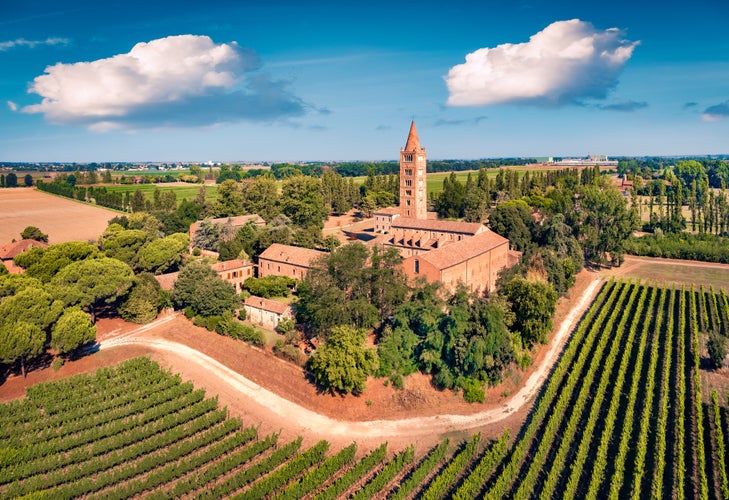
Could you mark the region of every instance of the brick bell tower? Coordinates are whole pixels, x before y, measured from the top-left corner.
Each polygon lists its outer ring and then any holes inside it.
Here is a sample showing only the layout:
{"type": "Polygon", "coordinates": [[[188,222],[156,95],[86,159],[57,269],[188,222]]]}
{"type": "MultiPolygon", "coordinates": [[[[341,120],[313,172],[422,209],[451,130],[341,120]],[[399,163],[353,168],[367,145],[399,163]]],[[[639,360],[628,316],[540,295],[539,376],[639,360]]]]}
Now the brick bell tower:
{"type": "Polygon", "coordinates": [[[426,149],[421,147],[414,121],[412,121],[405,147],[400,149],[400,213],[401,217],[425,220],[427,216],[426,164],[426,149]]]}

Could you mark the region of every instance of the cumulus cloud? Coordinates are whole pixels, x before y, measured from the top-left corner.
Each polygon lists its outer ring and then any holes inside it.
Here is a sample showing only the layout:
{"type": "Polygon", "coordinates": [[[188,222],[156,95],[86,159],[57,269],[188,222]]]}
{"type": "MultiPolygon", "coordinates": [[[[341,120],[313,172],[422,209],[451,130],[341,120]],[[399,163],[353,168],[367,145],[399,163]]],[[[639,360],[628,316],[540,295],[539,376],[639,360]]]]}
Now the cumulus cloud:
{"type": "Polygon", "coordinates": [[[631,56],[638,43],[624,39],[624,32],[616,28],[598,30],[591,23],[573,19],[553,23],[524,43],[499,45],[493,48],[481,48],[467,55],[465,63],[452,67],[445,78],[450,94],[447,103],[454,106],[477,106],[510,103],[519,103],[543,105],[561,105],[577,103],[586,98],[602,99],[617,85],[618,75],[631,56]]]}
{"type": "Polygon", "coordinates": [[[6,51],[13,48],[20,47],[34,48],[40,46],[66,45],[69,43],[69,39],[63,38],[51,37],[44,40],[28,40],[21,38],[15,40],[0,42],[0,51],[6,51]]]}
{"type": "Polygon", "coordinates": [[[265,121],[302,114],[307,106],[287,90],[286,82],[274,81],[258,71],[260,63],[254,51],[237,46],[236,42],[216,44],[207,36],[179,35],[136,44],[130,52],[99,60],[69,64],[60,63],[46,68],[44,74],[35,78],[28,91],[42,96],[41,103],[23,107],[23,112],[42,113],[51,123],[80,125],[99,131],[118,129],[170,126],[193,126],[235,121],[243,119],[265,121]]]}
{"type": "Polygon", "coordinates": [[[9,109],[14,112],[18,110],[18,106],[15,102],[8,100],[7,102],[6,100],[9,109]]]}
{"type": "Polygon", "coordinates": [[[722,103],[715,105],[713,105],[705,109],[701,116],[703,121],[713,122],[729,117],[729,100],[722,103]]]}
{"type": "Polygon", "coordinates": [[[648,103],[644,101],[634,101],[630,100],[611,104],[603,105],[598,106],[599,109],[611,111],[631,112],[648,107],[648,103]]]}

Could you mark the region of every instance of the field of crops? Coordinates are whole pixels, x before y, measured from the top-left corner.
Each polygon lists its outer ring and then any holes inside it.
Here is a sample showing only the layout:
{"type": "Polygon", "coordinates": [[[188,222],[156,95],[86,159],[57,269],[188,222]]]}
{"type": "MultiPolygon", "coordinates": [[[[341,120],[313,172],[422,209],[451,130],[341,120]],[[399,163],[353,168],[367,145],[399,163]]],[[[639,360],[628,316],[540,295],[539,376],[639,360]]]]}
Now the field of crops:
{"type": "MultiPolygon", "coordinates": [[[[147,200],[152,201],[154,190],[157,189],[162,192],[167,191],[174,191],[175,193],[178,205],[185,199],[191,201],[195,199],[201,186],[200,184],[192,184],[179,182],[174,184],[168,183],[160,185],[154,184],[121,184],[107,185],[106,189],[111,192],[119,192],[123,194],[128,193],[132,194],[139,189],[147,200]]],[[[212,201],[216,199],[217,195],[217,185],[206,185],[206,199],[212,201]]]]}
{"type": "Polygon", "coordinates": [[[385,444],[367,454],[358,453],[355,445],[331,451],[326,440],[302,450],[302,439],[280,443],[277,435],[259,436],[255,427],[247,427],[190,384],[160,369],[155,363],[141,357],[97,372],[28,388],[26,398],[0,407],[0,498],[13,498],[37,492],[52,498],[77,497],[126,498],[141,494],[154,498],[399,498],[635,498],[729,498],[726,444],[729,423],[724,394],[703,398],[699,369],[698,333],[714,330],[727,335],[729,302],[724,292],[671,289],[618,280],[605,285],[577,329],[515,441],[511,445],[508,434],[486,444],[477,434],[463,444],[444,441],[430,450],[407,448],[392,456],[385,444]]]}

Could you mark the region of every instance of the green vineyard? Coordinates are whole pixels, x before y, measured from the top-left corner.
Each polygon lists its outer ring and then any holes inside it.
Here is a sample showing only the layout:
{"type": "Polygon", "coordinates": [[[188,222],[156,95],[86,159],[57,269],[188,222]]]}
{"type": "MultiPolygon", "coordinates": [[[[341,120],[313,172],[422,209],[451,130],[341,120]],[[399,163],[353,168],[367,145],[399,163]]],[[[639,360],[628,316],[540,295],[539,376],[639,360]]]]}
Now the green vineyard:
{"type": "Polygon", "coordinates": [[[261,436],[255,427],[243,427],[240,419],[229,417],[216,401],[146,358],[134,359],[111,368],[29,388],[24,399],[0,406],[0,497],[95,498],[306,498],[428,498],[672,498],[729,499],[729,471],[726,447],[729,424],[725,393],[707,395],[701,384],[699,347],[702,336],[711,331],[727,336],[729,328],[729,300],[724,292],[683,290],[621,281],[606,283],[577,328],[518,435],[512,440],[507,433],[496,441],[483,442],[479,434],[460,444],[445,440],[428,451],[409,447],[392,455],[385,444],[367,454],[357,453],[356,444],[334,451],[325,440],[302,450],[302,439],[282,443],[276,434],[261,436]]]}

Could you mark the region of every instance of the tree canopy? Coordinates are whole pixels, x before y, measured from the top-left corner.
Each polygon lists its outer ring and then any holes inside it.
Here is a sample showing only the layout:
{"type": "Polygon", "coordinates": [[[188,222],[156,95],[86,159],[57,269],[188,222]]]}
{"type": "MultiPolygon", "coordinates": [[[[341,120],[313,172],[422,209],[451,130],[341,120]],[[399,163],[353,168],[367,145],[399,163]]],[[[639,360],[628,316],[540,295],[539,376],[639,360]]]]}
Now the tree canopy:
{"type": "Polygon", "coordinates": [[[326,391],[344,393],[361,393],[365,389],[367,377],[375,372],[378,366],[378,359],[376,350],[371,348],[364,348],[366,336],[364,331],[346,326],[337,326],[332,329],[324,344],[319,347],[309,360],[308,365],[312,377],[317,385],[326,391]]]}
{"type": "Polygon", "coordinates": [[[219,277],[208,265],[198,262],[191,262],[182,268],[175,283],[172,293],[172,299],[176,307],[181,308],[190,307],[197,315],[206,316],[214,316],[221,315],[226,311],[232,311],[239,303],[234,287],[219,277]]]}
{"type": "Polygon", "coordinates": [[[53,326],[51,334],[51,348],[62,354],[70,352],[96,339],[96,326],[94,326],[89,315],[81,310],[79,307],[67,308],[53,326]]]}

